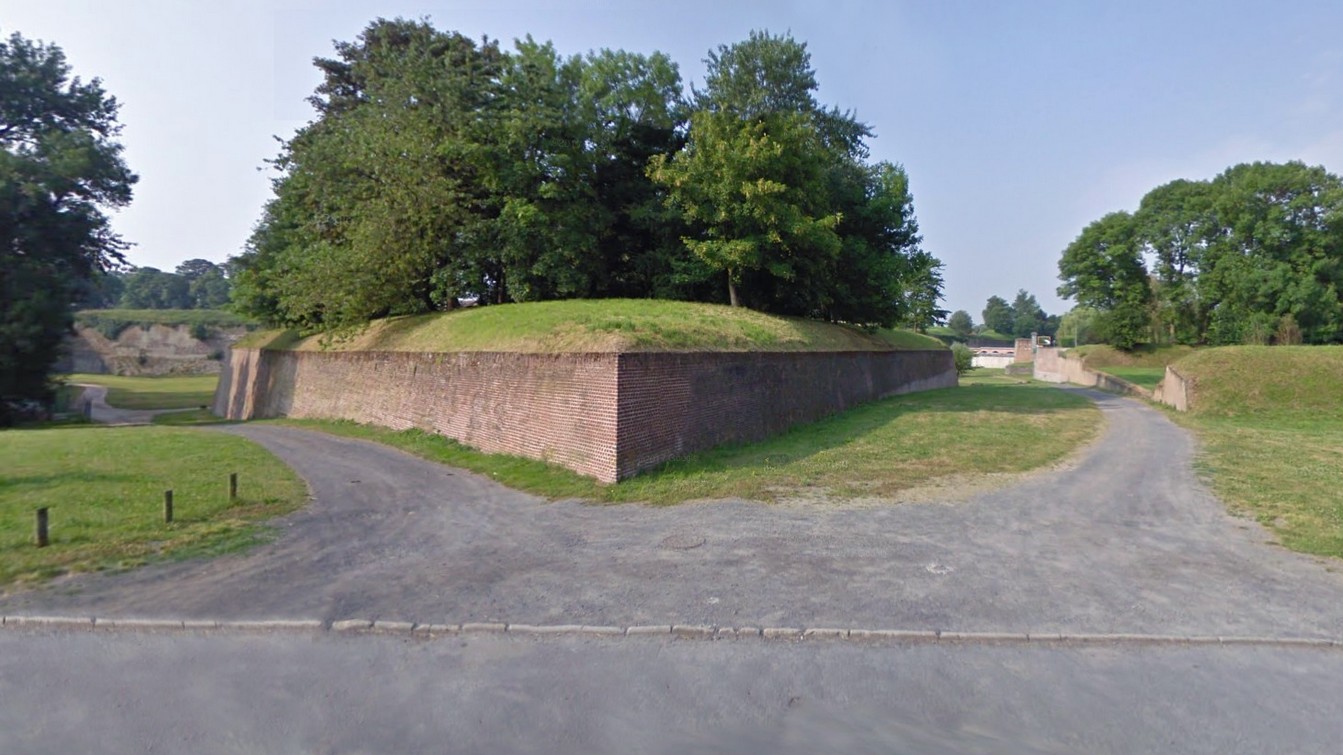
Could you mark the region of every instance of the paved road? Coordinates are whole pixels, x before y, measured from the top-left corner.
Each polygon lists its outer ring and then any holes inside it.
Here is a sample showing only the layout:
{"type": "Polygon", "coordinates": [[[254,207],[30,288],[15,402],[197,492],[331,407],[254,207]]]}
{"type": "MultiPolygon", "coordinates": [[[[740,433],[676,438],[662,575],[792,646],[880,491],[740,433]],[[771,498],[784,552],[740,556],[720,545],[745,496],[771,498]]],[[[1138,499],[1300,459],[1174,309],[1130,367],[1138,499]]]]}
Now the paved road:
{"type": "Polygon", "coordinates": [[[237,752],[666,753],[879,753],[890,755],[1101,753],[1336,753],[1343,738],[1343,652],[1335,650],[1203,647],[1038,648],[1027,646],[927,646],[863,647],[850,644],[468,636],[422,642],[375,636],[310,635],[35,633],[5,630],[0,642],[0,753],[115,752],[237,752]]]}
{"type": "Polygon", "coordinates": [[[0,601],[0,612],[216,618],[388,618],[424,622],[501,621],[541,624],[702,624],[736,626],[835,626],[952,630],[1337,637],[1343,634],[1343,577],[1330,565],[1271,546],[1262,527],[1228,516],[1191,471],[1192,440],[1158,412],[1130,399],[1090,392],[1104,413],[1108,430],[1071,469],[958,503],[910,503],[889,506],[773,505],[731,501],[664,507],[546,503],[469,473],[438,466],[377,445],[284,427],[239,426],[226,429],[264,444],[311,482],[316,499],[308,509],[282,521],[279,541],[241,557],[163,565],[120,575],[83,577],[0,601]]]}

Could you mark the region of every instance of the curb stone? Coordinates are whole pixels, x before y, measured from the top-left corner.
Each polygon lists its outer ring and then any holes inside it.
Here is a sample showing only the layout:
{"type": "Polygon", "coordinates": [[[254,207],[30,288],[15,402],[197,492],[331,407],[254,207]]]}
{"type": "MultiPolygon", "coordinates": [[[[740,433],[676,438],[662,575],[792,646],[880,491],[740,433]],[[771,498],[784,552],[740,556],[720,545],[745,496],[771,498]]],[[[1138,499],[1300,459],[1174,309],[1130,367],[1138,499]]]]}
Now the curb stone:
{"type": "Polygon", "coordinates": [[[1128,633],[1071,634],[1051,632],[1029,633],[978,632],[852,628],[740,627],[678,624],[619,626],[564,624],[544,625],[477,622],[458,624],[430,624],[408,621],[362,619],[341,619],[328,624],[319,620],[239,620],[120,618],[61,616],[0,616],[0,628],[53,628],[95,630],[162,631],[315,632],[399,634],[423,637],[464,633],[485,633],[545,636],[626,637],[668,637],[680,639],[719,640],[758,638],[769,640],[797,640],[900,644],[920,643],[973,644],[1039,644],[1251,646],[1319,648],[1343,648],[1343,638],[1189,635],[1163,635],[1128,633]]]}

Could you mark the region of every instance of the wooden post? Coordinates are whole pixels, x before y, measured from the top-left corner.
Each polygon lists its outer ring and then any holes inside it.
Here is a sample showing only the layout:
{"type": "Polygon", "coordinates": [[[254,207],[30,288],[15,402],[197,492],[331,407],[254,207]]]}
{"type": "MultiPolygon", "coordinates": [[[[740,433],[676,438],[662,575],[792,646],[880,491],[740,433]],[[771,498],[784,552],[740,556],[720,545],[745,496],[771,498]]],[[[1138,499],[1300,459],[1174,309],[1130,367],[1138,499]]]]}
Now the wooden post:
{"type": "Polygon", "coordinates": [[[235,472],[229,474],[229,501],[231,502],[237,500],[238,480],[238,474],[235,472]]]}
{"type": "Polygon", "coordinates": [[[163,514],[165,523],[173,523],[173,490],[164,490],[163,509],[163,514]]]}
{"type": "Polygon", "coordinates": [[[48,508],[44,507],[36,509],[36,522],[35,535],[36,547],[45,547],[49,545],[48,528],[48,508]]]}

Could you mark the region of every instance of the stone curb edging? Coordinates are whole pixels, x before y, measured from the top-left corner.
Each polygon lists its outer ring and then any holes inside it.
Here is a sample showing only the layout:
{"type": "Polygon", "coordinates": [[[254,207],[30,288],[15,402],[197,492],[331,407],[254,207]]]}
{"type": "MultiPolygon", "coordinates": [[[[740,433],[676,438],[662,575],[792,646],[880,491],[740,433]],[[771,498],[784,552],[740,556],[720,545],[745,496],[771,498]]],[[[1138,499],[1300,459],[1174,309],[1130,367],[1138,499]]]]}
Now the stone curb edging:
{"type": "Polygon", "coordinates": [[[1203,635],[1191,636],[1121,633],[1023,633],[811,627],[727,627],[677,624],[620,626],[565,624],[548,625],[516,624],[503,622],[429,623],[375,619],[344,619],[328,623],[318,620],[219,620],[30,616],[0,616],[0,629],[48,629],[110,631],[171,631],[290,632],[399,635],[423,638],[464,634],[490,634],[541,637],[570,636],[596,638],[637,637],[660,637],[679,640],[724,641],[753,640],[797,642],[840,642],[896,644],[946,644],[1201,645],[1343,648],[1343,638],[1329,638],[1203,635]]]}

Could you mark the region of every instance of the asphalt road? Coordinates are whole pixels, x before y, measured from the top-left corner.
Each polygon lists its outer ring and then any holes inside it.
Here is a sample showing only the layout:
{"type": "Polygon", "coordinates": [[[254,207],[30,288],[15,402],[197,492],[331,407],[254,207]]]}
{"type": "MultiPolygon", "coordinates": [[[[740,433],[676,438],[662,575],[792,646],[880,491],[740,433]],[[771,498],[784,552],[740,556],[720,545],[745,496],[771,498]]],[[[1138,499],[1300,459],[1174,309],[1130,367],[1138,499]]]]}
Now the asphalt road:
{"type": "MultiPolygon", "coordinates": [[[[1333,563],[1285,552],[1255,523],[1230,517],[1192,473],[1192,440],[1158,412],[1132,400],[1091,392],[1107,419],[1104,435],[1069,467],[960,502],[776,505],[726,501],[663,507],[546,503],[483,479],[371,444],[281,427],[241,426],[225,429],[263,443],[310,481],[315,497],[310,507],[281,521],[278,540],[245,555],[64,580],[50,588],[0,598],[0,615],[211,618],[394,619],[430,623],[489,621],[560,624],[852,627],[978,631],[1343,638],[1343,580],[1333,563]]],[[[50,630],[5,626],[0,636],[0,752],[472,752],[1334,753],[1343,739],[1343,646],[1093,643],[889,643],[453,634],[429,640],[336,632],[50,630]]]]}
{"type": "Polygon", "coordinates": [[[889,755],[1101,753],[1336,753],[1343,738],[1343,652],[1336,650],[1204,647],[1054,648],[983,646],[904,646],[877,648],[838,644],[622,639],[536,639],[478,636],[419,642],[378,636],[10,632],[0,634],[0,752],[380,753],[385,752],[513,753],[881,753],[889,755]]]}
{"type": "Polygon", "coordinates": [[[242,425],[227,430],[263,443],[310,482],[316,498],[308,509],[280,521],[281,538],[244,556],[154,566],[126,574],[86,576],[0,600],[0,613],[217,618],[386,618],[432,623],[491,621],[543,624],[700,624],[738,626],[841,626],[929,630],[1335,637],[1343,633],[1343,578],[1332,565],[1269,545],[1266,531],[1252,521],[1231,518],[1191,471],[1192,440],[1161,414],[1134,400],[1091,392],[1105,415],[1107,430],[1071,468],[958,503],[764,505],[740,500],[662,507],[546,502],[505,488],[479,476],[423,461],[387,447],[290,428],[242,425]]]}

